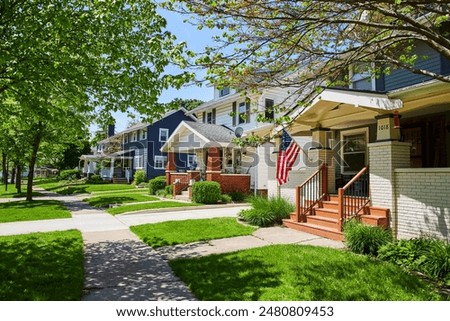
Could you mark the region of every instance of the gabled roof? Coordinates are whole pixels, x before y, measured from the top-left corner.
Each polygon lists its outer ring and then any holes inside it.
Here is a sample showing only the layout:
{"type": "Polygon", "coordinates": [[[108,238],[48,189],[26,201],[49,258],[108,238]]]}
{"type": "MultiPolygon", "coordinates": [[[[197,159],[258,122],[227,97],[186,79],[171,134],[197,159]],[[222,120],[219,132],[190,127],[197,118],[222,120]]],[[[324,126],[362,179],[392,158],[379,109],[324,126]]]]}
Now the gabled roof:
{"type": "Polygon", "coordinates": [[[190,132],[196,136],[201,140],[203,144],[213,144],[225,147],[231,144],[233,139],[236,137],[234,131],[224,126],[212,124],[207,124],[198,122],[188,121],[182,121],[178,127],[174,131],[163,146],[162,145],[161,151],[168,151],[171,145],[179,141],[182,132],[186,130],[190,132]]]}
{"type": "Polygon", "coordinates": [[[224,126],[220,125],[212,124],[208,124],[197,122],[185,121],[184,123],[191,128],[195,132],[200,135],[204,137],[211,142],[230,143],[235,136],[234,131],[224,126]]]}
{"type": "MultiPolygon", "coordinates": [[[[124,130],[119,132],[112,136],[106,138],[98,142],[99,143],[107,143],[110,139],[119,137],[127,133],[146,128],[148,126],[153,125],[151,124],[146,122],[140,122],[124,130]]],[[[194,115],[190,114],[188,114],[188,111],[183,107],[178,108],[180,109],[175,110],[171,110],[167,112],[157,120],[153,123],[154,124],[163,119],[170,116],[175,113],[179,111],[183,111],[185,115],[189,117],[194,121],[198,120],[197,119],[194,115]]]]}

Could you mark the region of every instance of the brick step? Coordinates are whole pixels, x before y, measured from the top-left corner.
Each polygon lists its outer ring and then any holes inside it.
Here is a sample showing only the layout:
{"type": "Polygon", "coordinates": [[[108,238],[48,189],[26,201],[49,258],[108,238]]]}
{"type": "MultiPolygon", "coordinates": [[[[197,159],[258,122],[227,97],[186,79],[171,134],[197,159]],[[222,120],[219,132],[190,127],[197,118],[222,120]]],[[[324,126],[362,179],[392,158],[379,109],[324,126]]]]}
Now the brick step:
{"type": "Polygon", "coordinates": [[[306,218],[306,223],[309,224],[325,227],[338,230],[338,220],[337,218],[333,218],[316,215],[308,215],[306,218]]]}
{"type": "Polygon", "coordinates": [[[305,232],[311,234],[328,238],[333,240],[342,241],[343,237],[342,233],[335,228],[329,228],[322,226],[312,224],[308,223],[300,223],[291,221],[286,219],[287,220],[283,220],[283,225],[289,228],[305,232]]]}
{"type": "Polygon", "coordinates": [[[128,180],[125,178],[113,178],[112,181],[115,184],[128,184],[128,180]]]}
{"type": "Polygon", "coordinates": [[[185,196],[189,196],[189,191],[185,190],[186,191],[182,191],[181,194],[181,195],[185,196]]]}

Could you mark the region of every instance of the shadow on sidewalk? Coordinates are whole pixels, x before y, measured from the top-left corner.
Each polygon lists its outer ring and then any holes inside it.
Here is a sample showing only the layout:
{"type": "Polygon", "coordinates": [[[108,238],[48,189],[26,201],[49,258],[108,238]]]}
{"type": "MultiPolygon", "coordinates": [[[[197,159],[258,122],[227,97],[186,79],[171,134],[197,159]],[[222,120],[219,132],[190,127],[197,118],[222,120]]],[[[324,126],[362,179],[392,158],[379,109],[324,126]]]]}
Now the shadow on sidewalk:
{"type": "Polygon", "coordinates": [[[139,241],[124,240],[122,241],[91,243],[85,244],[85,280],[83,300],[124,301],[167,300],[196,300],[185,284],[175,277],[167,263],[156,251],[139,241]]]}

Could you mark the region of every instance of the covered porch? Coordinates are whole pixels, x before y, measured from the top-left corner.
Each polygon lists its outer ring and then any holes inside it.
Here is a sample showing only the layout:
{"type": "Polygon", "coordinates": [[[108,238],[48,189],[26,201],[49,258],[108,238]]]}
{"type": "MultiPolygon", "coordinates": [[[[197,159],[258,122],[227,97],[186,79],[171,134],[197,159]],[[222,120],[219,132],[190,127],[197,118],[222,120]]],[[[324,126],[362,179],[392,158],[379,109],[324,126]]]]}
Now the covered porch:
{"type": "Polygon", "coordinates": [[[379,93],[340,89],[325,89],[308,107],[296,111],[295,121],[289,132],[294,136],[311,136],[315,146],[306,151],[311,159],[315,160],[308,176],[304,177],[293,192],[297,208],[285,225],[339,240],[342,236],[342,223],[353,216],[371,225],[389,226],[397,237],[416,237],[424,233],[448,239],[450,232],[450,168],[450,141],[448,133],[450,128],[450,85],[437,82],[431,82],[387,93],[379,93]],[[434,196],[433,190],[446,197],[434,196]],[[440,178],[431,181],[429,177],[440,178]]]}
{"type": "Polygon", "coordinates": [[[115,153],[110,154],[82,155],[80,158],[79,166],[83,176],[88,177],[95,174],[101,176],[102,179],[118,183],[130,183],[132,180],[132,165],[133,157],[126,155],[126,151],[120,151],[115,153]]]}
{"type": "Polygon", "coordinates": [[[174,185],[174,195],[178,195],[183,191],[187,191],[190,186],[196,181],[215,181],[221,184],[222,193],[226,193],[238,191],[246,194],[250,192],[250,175],[242,165],[243,152],[241,148],[233,144],[232,140],[236,137],[233,131],[223,126],[184,121],[178,127],[163,146],[160,151],[167,153],[166,176],[166,185],[174,185]],[[191,163],[190,170],[183,172],[177,172],[177,164],[176,155],[182,153],[195,155],[195,159],[191,163]]]}

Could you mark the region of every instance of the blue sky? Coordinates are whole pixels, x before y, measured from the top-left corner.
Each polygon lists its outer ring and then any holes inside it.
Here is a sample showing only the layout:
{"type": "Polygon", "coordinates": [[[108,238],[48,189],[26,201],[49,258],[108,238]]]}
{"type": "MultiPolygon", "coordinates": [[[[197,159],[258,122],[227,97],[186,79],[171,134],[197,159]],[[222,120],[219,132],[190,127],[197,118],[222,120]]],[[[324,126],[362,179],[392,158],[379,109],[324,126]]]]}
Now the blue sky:
{"type": "MultiPolygon", "coordinates": [[[[167,29],[177,37],[177,42],[185,41],[189,49],[195,52],[202,52],[205,47],[213,42],[212,37],[214,35],[213,31],[206,28],[200,30],[188,23],[182,22],[187,18],[176,13],[165,10],[159,10],[159,12],[167,21],[167,29]]],[[[160,97],[159,101],[163,103],[169,102],[175,98],[194,99],[200,99],[204,101],[212,100],[213,96],[213,89],[204,85],[200,87],[194,85],[190,85],[178,90],[174,89],[170,89],[164,92],[160,97]]],[[[115,113],[114,115],[116,122],[116,132],[120,131],[125,129],[129,121],[126,114],[120,113],[115,113]]],[[[197,70],[197,78],[201,79],[201,78],[206,72],[197,70]]],[[[171,72],[176,72],[180,70],[172,66],[166,71],[171,72]]]]}

